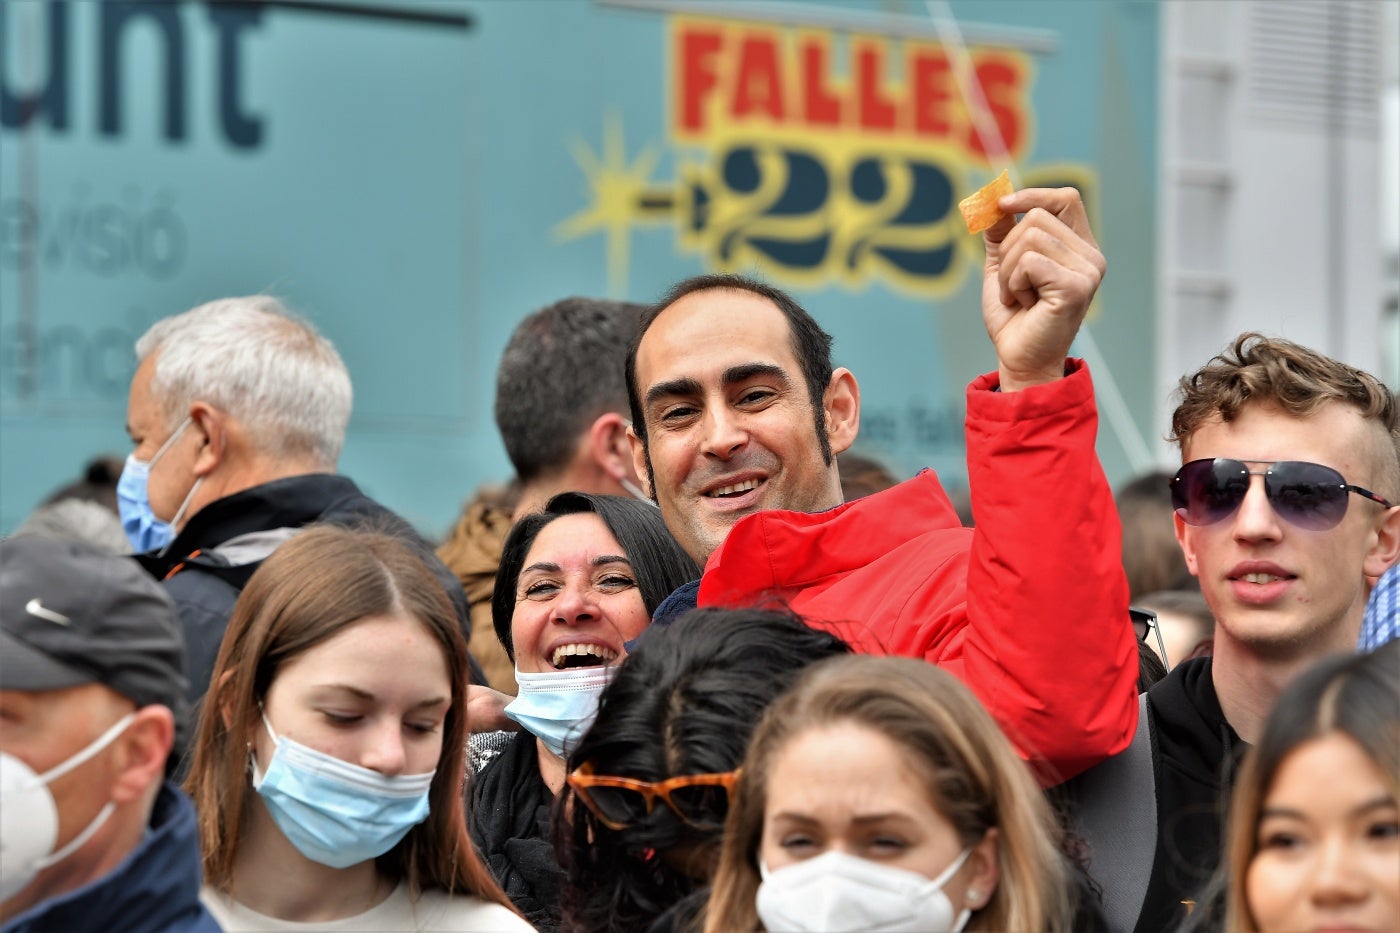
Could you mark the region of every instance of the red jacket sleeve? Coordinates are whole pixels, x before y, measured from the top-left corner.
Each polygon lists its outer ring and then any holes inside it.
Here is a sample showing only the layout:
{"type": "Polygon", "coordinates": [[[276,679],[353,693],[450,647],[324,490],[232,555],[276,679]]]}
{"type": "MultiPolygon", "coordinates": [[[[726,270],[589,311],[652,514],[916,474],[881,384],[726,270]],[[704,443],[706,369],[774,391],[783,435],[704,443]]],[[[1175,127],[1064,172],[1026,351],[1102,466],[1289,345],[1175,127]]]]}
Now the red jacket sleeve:
{"type": "Polygon", "coordinates": [[[1113,499],[1094,448],[1098,420],[1091,381],[1083,361],[1071,360],[1063,380],[1015,393],[995,393],[996,374],[980,376],[968,388],[966,435],[970,487],[976,521],[967,580],[967,625],[961,671],[950,665],[974,690],[1022,752],[1034,762],[1045,785],[1061,782],[1128,746],[1137,725],[1137,650],[1127,613],[1128,591],[1121,560],[1121,531],[1113,499]]]}

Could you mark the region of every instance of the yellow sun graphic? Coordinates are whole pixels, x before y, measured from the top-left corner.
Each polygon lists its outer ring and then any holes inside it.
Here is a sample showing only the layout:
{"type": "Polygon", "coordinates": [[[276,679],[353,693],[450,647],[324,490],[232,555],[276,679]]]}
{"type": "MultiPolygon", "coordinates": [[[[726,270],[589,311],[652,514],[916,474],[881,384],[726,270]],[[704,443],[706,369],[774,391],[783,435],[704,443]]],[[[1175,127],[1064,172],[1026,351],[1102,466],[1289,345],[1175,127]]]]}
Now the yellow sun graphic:
{"type": "Polygon", "coordinates": [[[659,160],[659,151],[654,144],[647,144],[630,165],[627,160],[621,115],[614,111],[606,114],[601,159],[582,138],[570,141],[571,154],[588,181],[589,206],[558,224],[553,232],[556,237],[567,241],[601,229],[607,233],[608,288],[612,297],[624,297],[628,283],[631,228],[645,218],[649,179],[659,160]]]}

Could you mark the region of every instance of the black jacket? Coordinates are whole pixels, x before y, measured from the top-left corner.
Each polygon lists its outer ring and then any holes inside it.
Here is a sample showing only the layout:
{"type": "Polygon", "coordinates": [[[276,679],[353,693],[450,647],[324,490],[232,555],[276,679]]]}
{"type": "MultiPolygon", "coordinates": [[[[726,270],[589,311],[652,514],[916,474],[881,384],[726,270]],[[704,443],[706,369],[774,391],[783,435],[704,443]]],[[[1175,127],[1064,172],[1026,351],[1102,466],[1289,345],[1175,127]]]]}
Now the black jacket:
{"type": "MultiPolygon", "coordinates": [[[[523,730],[512,734],[494,734],[499,752],[481,764],[474,752],[474,771],[467,783],[468,828],[471,838],[486,865],[514,905],[539,932],[551,933],[559,928],[561,870],[556,859],[551,833],[551,814],[554,796],[540,775],[535,736],[523,730]]],[[[480,742],[474,735],[473,744],[480,742]]]]}
{"type": "MultiPolygon", "coordinates": [[[[1069,782],[1062,790],[1073,809],[1099,806],[1094,793],[1128,794],[1130,800],[1156,809],[1156,836],[1146,890],[1125,894],[1142,898],[1135,931],[1177,930],[1208,892],[1210,880],[1220,863],[1227,806],[1238,763],[1248,747],[1225,719],[1212,680],[1212,659],[1204,658],[1183,662],[1147,692],[1146,721],[1150,742],[1152,786],[1125,788],[1097,772],[1113,767],[1119,755],[1069,782]]],[[[1091,863],[1111,848],[1109,839],[1096,839],[1083,822],[1079,822],[1091,863]]],[[[1151,846],[1150,832],[1141,834],[1141,847],[1151,846]]],[[[1134,846],[1140,837],[1128,836],[1134,846]]],[[[1106,896],[1126,893],[1105,891],[1106,896]]]]}
{"type": "Polygon", "coordinates": [[[1136,930],[1165,930],[1178,926],[1200,899],[1220,862],[1228,801],[1239,762],[1248,747],[1225,719],[1212,681],[1212,658],[1203,658],[1182,663],[1148,692],[1148,707],[1153,729],[1154,767],[1158,812],[1158,834],[1152,874],[1136,930]]]}
{"type": "Polygon", "coordinates": [[[309,474],[280,479],[250,488],[208,504],[192,518],[165,551],[140,554],[135,557],[166,589],[177,605],[186,643],[190,703],[197,703],[207,689],[222,638],[235,603],[247,581],[276,546],[307,524],[319,522],[386,532],[407,542],[427,563],[448,593],[467,636],[471,627],[465,594],[456,576],[439,561],[429,544],[402,518],[363,494],[348,477],[330,474],[309,474]]]}
{"type": "Polygon", "coordinates": [[[49,933],[53,931],[103,930],[107,933],[218,933],[220,927],[199,901],[202,873],[195,814],[189,799],[171,784],[164,785],[156,798],[148,830],[138,847],[111,872],[85,886],[44,901],[3,925],[3,933],[49,933]]]}

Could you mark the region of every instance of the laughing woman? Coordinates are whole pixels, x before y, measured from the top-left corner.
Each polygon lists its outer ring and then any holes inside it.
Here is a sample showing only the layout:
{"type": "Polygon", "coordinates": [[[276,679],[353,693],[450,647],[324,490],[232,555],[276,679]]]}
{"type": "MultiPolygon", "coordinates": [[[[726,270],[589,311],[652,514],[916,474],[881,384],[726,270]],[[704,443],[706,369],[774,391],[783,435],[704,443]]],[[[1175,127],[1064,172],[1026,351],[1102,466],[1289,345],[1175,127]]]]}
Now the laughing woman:
{"type": "Polygon", "coordinates": [[[497,633],[515,665],[519,694],[505,714],[522,726],[522,732],[472,736],[473,775],[469,782],[471,835],[488,866],[515,905],[540,930],[557,928],[560,874],[551,841],[550,806],[565,784],[565,758],[593,721],[600,696],[626,652],[624,644],[642,634],[658,604],[675,588],[700,576],[698,568],[673,539],[653,505],[616,497],[566,493],[551,498],[542,512],[521,518],[506,539],[493,597],[493,620],[497,633]]]}

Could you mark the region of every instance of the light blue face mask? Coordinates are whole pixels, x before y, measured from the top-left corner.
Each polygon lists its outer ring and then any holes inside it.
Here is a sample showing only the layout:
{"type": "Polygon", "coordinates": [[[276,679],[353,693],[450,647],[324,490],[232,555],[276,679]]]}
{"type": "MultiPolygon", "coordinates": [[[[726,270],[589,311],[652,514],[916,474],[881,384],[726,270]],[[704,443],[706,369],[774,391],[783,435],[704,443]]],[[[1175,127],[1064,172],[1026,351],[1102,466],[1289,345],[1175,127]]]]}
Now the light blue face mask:
{"type": "Polygon", "coordinates": [[[549,752],[566,759],[596,718],[602,692],[614,678],[618,669],[615,664],[588,667],[556,672],[530,673],[515,672],[519,691],[517,698],[505,708],[505,714],[543,742],[549,752]]]}
{"type": "Polygon", "coordinates": [[[266,773],[260,773],[255,756],[250,753],[252,783],[281,831],[307,859],[335,868],[345,868],[385,854],[430,813],[428,794],[436,771],[413,775],[388,776],[341,760],[276,734],[264,713],[263,721],[276,746],[266,773]]]}
{"type": "Polygon", "coordinates": [[[128,457],[116,487],[119,514],[125,534],[137,553],[166,548],[175,537],[175,526],[181,520],[203,478],[198,478],[171,523],[167,523],[156,517],[150,504],[148,487],[149,473],[157,461],[176,441],[192,421],[188,416],[148,461],[139,460],[133,451],[128,457]]]}

